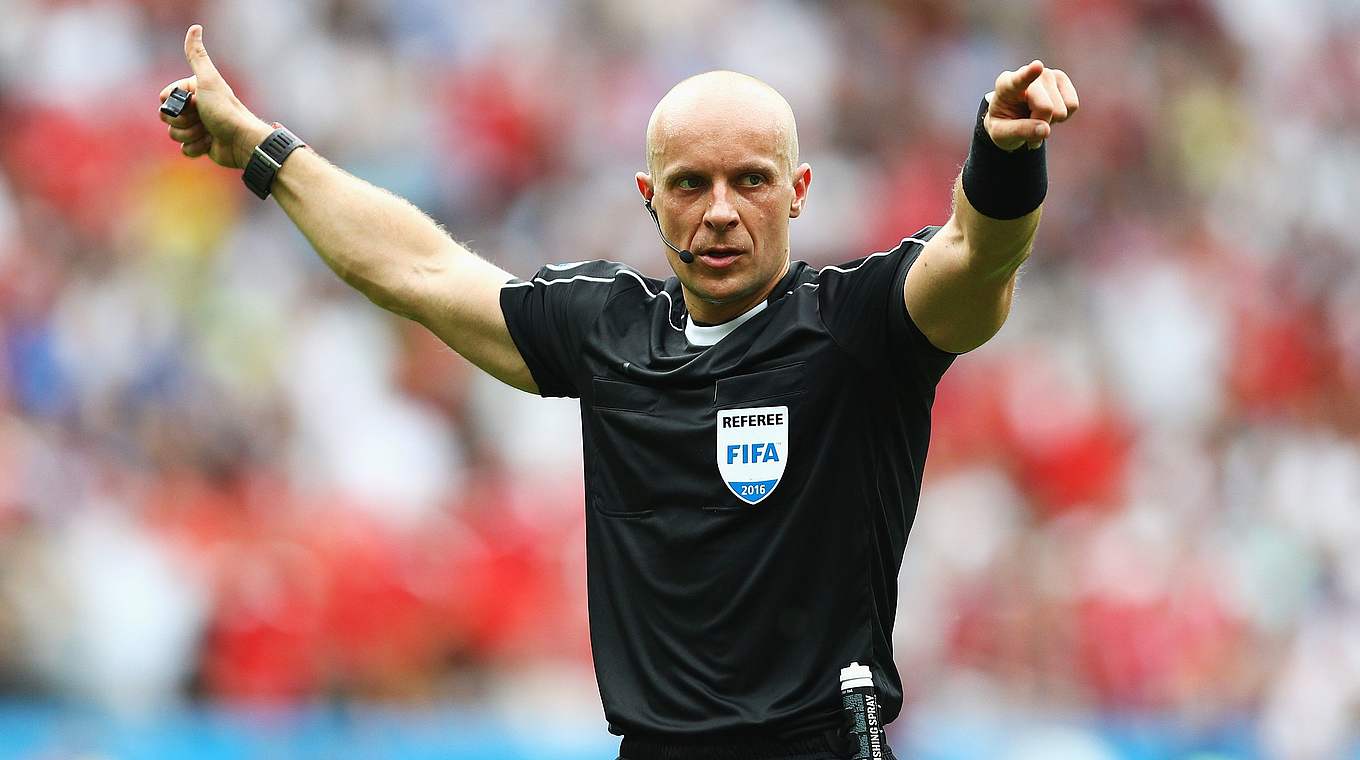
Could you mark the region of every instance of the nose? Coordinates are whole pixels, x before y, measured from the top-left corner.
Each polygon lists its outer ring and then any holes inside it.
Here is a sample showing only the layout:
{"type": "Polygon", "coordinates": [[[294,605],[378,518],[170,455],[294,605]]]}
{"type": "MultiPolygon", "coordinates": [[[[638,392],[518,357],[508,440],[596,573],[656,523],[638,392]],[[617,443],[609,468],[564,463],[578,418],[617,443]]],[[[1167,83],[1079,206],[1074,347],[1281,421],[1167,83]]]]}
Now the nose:
{"type": "Polygon", "coordinates": [[[713,199],[703,218],[705,226],[715,232],[722,233],[732,230],[737,226],[739,219],[735,208],[730,201],[729,194],[730,190],[724,181],[718,181],[713,184],[713,199]]]}

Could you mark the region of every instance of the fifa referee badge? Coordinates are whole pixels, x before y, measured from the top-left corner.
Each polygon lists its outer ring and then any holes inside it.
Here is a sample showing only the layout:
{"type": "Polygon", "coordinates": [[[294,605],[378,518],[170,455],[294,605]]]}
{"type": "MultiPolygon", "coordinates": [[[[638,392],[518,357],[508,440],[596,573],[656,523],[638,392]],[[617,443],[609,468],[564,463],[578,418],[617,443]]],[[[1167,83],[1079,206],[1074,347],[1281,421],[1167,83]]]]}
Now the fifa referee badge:
{"type": "Polygon", "coordinates": [[[748,504],[757,504],[773,493],[784,473],[789,449],[788,421],[789,406],[768,407],[721,410],[717,412],[717,466],[724,482],[731,492],[748,504]]]}

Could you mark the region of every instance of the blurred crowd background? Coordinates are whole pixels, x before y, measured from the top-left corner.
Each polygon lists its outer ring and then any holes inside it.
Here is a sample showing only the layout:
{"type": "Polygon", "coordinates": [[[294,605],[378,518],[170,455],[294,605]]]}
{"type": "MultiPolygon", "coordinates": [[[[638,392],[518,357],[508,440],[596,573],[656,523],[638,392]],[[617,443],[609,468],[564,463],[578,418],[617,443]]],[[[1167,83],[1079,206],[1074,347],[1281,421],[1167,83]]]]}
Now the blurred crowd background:
{"type": "Polygon", "coordinates": [[[460,726],[534,725],[534,742],[496,757],[568,757],[578,739],[600,758],[610,751],[592,671],[586,627],[579,430],[575,401],[532,399],[482,376],[417,326],[378,310],[331,275],[273,202],[259,204],[232,171],[182,157],[155,115],[159,89],[187,73],[181,43],[188,23],[205,23],[207,49],[243,101],[264,119],[282,121],[337,165],[412,200],[474,249],[521,277],[547,262],[605,257],[669,275],[634,185],[649,110],[675,81],[710,68],[733,68],[768,80],[793,103],[813,181],[807,213],[793,224],[793,257],[821,265],[860,257],[945,218],[979,100],[998,74],[1037,57],[1072,75],[1082,110],[1049,141],[1050,193],[1010,321],[991,343],[957,360],[941,384],[920,511],[903,562],[896,648],[909,699],[893,735],[906,756],[940,758],[1360,757],[1360,155],[1360,6],[1346,0],[1059,0],[1019,2],[735,2],[335,0],[3,0],[0,64],[0,757],[152,757],[134,744],[168,724],[204,733],[196,754],[241,747],[212,715],[293,709],[424,716],[440,728],[370,748],[372,757],[420,756],[420,736],[449,752],[460,726]],[[78,731],[73,714],[104,716],[78,731]]]}

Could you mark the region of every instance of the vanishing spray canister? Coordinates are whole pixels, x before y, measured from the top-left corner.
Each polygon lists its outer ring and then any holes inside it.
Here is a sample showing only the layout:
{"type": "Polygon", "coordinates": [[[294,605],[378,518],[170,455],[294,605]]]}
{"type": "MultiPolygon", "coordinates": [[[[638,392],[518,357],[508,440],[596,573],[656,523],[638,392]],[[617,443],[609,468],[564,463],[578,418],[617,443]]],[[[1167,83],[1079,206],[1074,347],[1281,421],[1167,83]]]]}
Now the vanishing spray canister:
{"type": "Polygon", "coordinates": [[[853,728],[859,745],[855,753],[850,756],[850,760],[883,760],[886,756],[884,751],[883,730],[879,715],[879,703],[870,668],[853,661],[849,666],[842,668],[840,672],[840,685],[844,709],[852,716],[853,728]]]}

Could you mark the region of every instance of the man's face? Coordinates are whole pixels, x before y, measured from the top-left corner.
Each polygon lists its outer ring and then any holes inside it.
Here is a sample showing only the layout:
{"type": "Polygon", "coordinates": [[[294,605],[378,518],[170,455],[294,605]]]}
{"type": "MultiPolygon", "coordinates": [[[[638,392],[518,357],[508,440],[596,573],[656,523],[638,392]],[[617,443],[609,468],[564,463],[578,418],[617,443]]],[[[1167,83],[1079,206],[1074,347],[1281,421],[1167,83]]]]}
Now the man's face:
{"type": "Polygon", "coordinates": [[[638,186],[644,197],[651,197],[667,239],[694,254],[694,263],[686,264],[666,248],[670,262],[686,292],[686,301],[696,320],[718,323],[739,315],[764,297],[787,269],[789,254],[789,219],[800,214],[811,172],[806,165],[792,169],[788,130],[761,108],[741,109],[741,103],[719,97],[665,118],[653,135],[652,174],[638,173],[638,186]]]}

